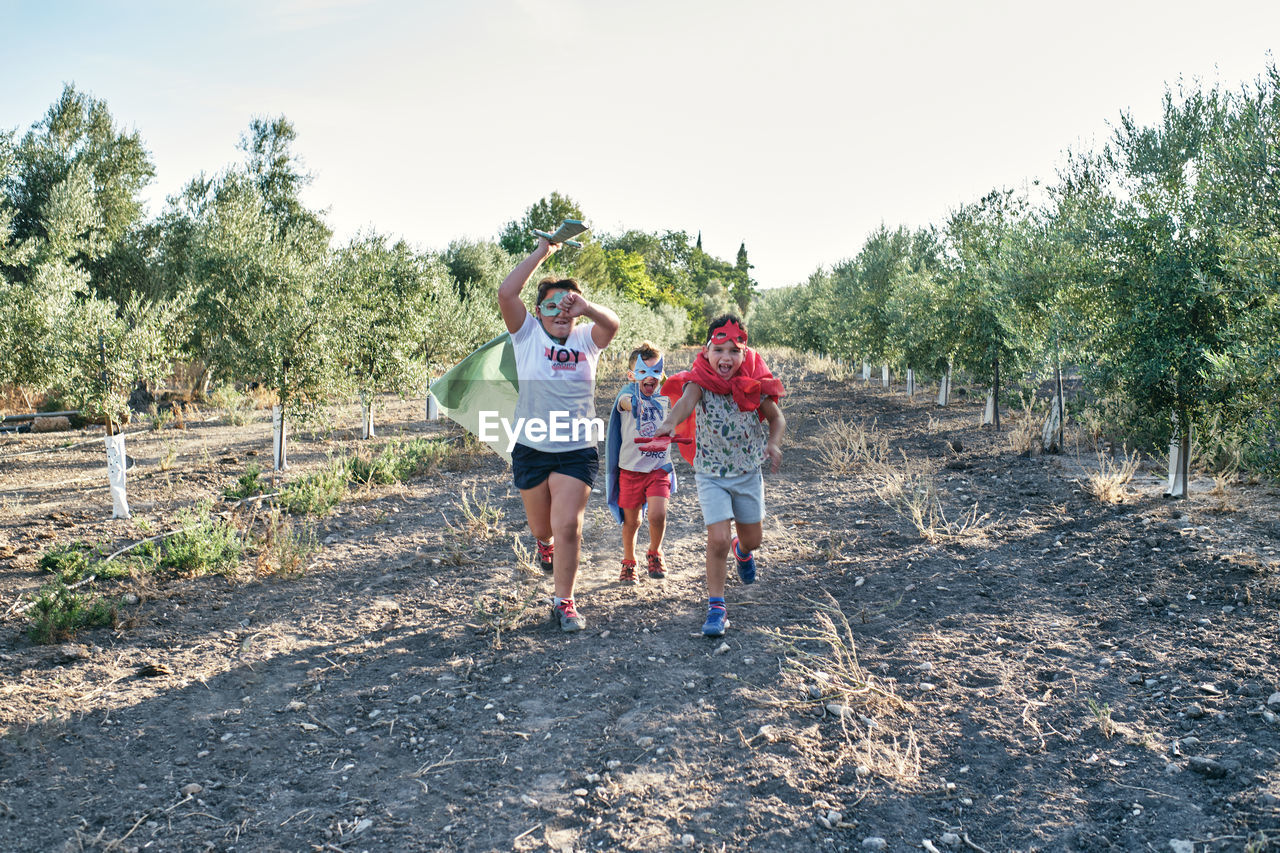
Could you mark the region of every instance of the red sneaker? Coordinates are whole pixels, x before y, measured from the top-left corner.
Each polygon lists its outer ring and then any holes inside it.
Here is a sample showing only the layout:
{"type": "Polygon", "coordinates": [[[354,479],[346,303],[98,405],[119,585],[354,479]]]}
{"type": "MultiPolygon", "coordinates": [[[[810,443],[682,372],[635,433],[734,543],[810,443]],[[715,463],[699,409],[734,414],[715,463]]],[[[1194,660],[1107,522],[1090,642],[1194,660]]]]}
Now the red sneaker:
{"type": "Polygon", "coordinates": [[[577,611],[571,598],[561,599],[560,604],[552,606],[552,619],[558,619],[561,631],[566,633],[580,631],[584,626],[584,621],[577,611]]]}
{"type": "Polygon", "coordinates": [[[553,565],[554,543],[544,543],[540,540],[535,540],[538,560],[544,573],[549,574],[553,574],[553,565]]]}
{"type": "Polygon", "coordinates": [[[654,579],[662,579],[666,577],[665,567],[662,554],[655,552],[647,552],[647,571],[649,576],[654,579]]]}
{"type": "Polygon", "coordinates": [[[637,583],[636,568],[637,564],[635,560],[622,560],[619,578],[619,582],[633,584],[637,583]]]}

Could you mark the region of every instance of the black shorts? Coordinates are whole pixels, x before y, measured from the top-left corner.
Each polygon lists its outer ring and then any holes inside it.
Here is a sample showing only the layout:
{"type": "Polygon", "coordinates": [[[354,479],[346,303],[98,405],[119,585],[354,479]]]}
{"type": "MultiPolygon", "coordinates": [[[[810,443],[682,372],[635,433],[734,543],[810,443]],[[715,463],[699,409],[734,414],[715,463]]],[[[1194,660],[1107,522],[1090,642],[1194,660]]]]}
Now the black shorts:
{"type": "Polygon", "coordinates": [[[597,449],[593,447],[559,452],[542,451],[517,443],[512,451],[512,464],[515,484],[519,490],[530,489],[542,484],[553,471],[570,476],[592,486],[598,473],[599,457],[597,449]]]}

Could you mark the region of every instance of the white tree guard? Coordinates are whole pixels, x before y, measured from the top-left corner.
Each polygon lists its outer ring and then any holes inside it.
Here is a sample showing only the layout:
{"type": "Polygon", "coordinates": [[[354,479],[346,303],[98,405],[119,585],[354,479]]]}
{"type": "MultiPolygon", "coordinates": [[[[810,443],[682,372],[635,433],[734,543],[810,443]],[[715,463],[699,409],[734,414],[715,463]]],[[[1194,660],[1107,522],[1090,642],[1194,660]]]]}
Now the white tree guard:
{"type": "Polygon", "coordinates": [[[131,518],[126,495],[126,472],[125,435],[121,434],[109,435],[105,438],[109,487],[113,506],[113,518],[131,518]]]}
{"type": "Polygon", "coordinates": [[[1047,453],[1056,453],[1062,450],[1059,444],[1058,438],[1062,420],[1062,414],[1060,408],[1060,399],[1056,393],[1052,399],[1051,409],[1044,422],[1041,439],[1042,449],[1047,453]]]}
{"type": "Polygon", "coordinates": [[[949,368],[939,382],[939,390],[937,400],[937,405],[945,407],[949,404],[951,381],[951,372],[949,368]]]}
{"type": "Polygon", "coordinates": [[[888,365],[882,365],[881,378],[881,383],[883,388],[889,388],[891,384],[890,379],[890,369],[888,365]]]}
{"type": "Polygon", "coordinates": [[[428,421],[438,421],[440,418],[440,411],[438,402],[432,393],[428,392],[425,407],[425,416],[428,421]]]}
{"type": "Polygon", "coordinates": [[[286,447],[286,426],[281,407],[277,405],[272,407],[273,445],[273,467],[277,472],[288,469],[286,447]]]}
{"type": "Polygon", "coordinates": [[[983,425],[990,425],[994,424],[995,414],[995,396],[994,389],[988,391],[988,394],[982,422],[983,425]]]}
{"type": "Polygon", "coordinates": [[[864,383],[870,384],[871,368],[869,362],[863,361],[862,364],[862,378],[864,383]]]}
{"type": "Polygon", "coordinates": [[[1186,498],[1188,493],[1184,466],[1182,464],[1182,441],[1180,436],[1175,434],[1172,439],[1169,448],[1169,474],[1168,485],[1164,496],[1170,498],[1186,498]]]}
{"type": "Polygon", "coordinates": [[[915,381],[914,370],[908,367],[906,378],[906,394],[909,399],[913,399],[915,394],[915,381]]]}
{"type": "Polygon", "coordinates": [[[372,399],[370,395],[362,395],[361,403],[362,419],[362,430],[361,435],[362,439],[369,439],[374,438],[376,433],[374,424],[372,399]]]}

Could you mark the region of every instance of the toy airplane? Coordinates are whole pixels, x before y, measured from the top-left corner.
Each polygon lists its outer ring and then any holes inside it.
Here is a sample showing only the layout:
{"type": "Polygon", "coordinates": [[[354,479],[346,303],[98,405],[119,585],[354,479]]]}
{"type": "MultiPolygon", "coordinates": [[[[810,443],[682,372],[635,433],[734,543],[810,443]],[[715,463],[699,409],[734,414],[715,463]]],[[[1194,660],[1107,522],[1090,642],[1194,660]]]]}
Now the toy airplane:
{"type": "Polygon", "coordinates": [[[684,444],[690,444],[694,441],[691,437],[681,436],[661,435],[663,436],[639,436],[634,439],[640,450],[648,452],[659,452],[667,449],[671,443],[684,444]]]}
{"type": "Polygon", "coordinates": [[[570,239],[588,230],[588,226],[579,220],[565,219],[554,233],[550,233],[535,228],[532,233],[546,239],[551,243],[556,243],[575,248],[581,248],[583,244],[576,240],[570,239]]]}

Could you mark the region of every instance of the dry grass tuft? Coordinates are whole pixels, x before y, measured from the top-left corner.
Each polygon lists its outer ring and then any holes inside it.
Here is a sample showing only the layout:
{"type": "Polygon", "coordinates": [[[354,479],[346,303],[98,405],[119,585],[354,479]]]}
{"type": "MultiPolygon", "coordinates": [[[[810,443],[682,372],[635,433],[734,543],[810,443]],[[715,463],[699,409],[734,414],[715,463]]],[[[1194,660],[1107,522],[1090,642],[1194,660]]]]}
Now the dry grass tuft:
{"type": "Polygon", "coordinates": [[[1138,469],[1140,460],[1136,451],[1131,454],[1123,450],[1118,460],[1112,455],[1099,451],[1097,455],[1098,463],[1098,470],[1090,474],[1087,481],[1082,484],[1084,490],[1103,503],[1114,504],[1122,503],[1129,495],[1127,487],[1138,469]]]}
{"type": "Polygon", "coordinates": [[[273,508],[266,520],[265,527],[259,539],[255,570],[258,576],[275,576],[287,578],[299,577],[305,574],[315,554],[321,550],[314,521],[297,521],[273,508]]]}
{"type": "Polygon", "coordinates": [[[532,555],[516,535],[513,539],[512,548],[516,561],[506,582],[477,595],[473,604],[473,613],[482,628],[492,634],[492,646],[496,649],[502,648],[502,634],[510,632],[541,612],[541,608],[547,600],[539,587],[543,574],[533,561],[532,555]]]}
{"type": "Polygon", "coordinates": [[[952,520],[947,517],[935,484],[937,463],[926,460],[911,459],[903,452],[901,466],[887,459],[871,463],[868,468],[872,483],[880,499],[901,517],[908,520],[924,540],[935,544],[973,541],[984,537],[989,514],[979,515],[978,504],[952,520]]]}
{"type": "Polygon", "coordinates": [[[1008,437],[1011,449],[1018,454],[1026,456],[1037,456],[1042,448],[1040,427],[1036,420],[1034,395],[1022,395],[1020,412],[1009,414],[1011,427],[1008,437]]]}
{"type": "MultiPolygon", "coordinates": [[[[838,721],[845,746],[833,758],[838,763],[853,763],[888,780],[902,784],[918,781],[921,769],[919,744],[909,724],[898,731],[895,724],[901,714],[915,712],[913,706],[895,694],[890,683],[882,683],[860,665],[852,629],[837,600],[828,593],[824,601],[810,601],[814,608],[812,624],[781,629],[768,629],[764,631],[784,652],[780,693],[775,694],[774,704],[804,710],[818,705],[838,721]]],[[[830,761],[833,757],[820,744],[813,748],[830,761]]]]}
{"type": "Polygon", "coordinates": [[[827,423],[816,442],[819,457],[829,473],[841,475],[849,473],[860,462],[872,463],[879,462],[888,456],[888,438],[876,432],[875,421],[869,426],[860,421],[840,421],[827,423]]]}

